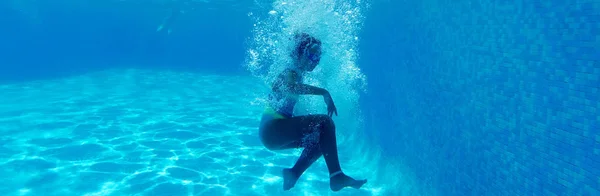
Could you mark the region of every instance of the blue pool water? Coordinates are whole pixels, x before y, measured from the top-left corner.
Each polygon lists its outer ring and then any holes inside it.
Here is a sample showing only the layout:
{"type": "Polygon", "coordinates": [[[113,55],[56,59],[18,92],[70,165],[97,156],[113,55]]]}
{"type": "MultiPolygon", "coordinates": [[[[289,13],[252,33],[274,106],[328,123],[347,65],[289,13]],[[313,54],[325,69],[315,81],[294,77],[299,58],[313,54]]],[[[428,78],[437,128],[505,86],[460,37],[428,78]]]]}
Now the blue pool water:
{"type": "MultiPolygon", "coordinates": [[[[461,196],[466,195],[571,195],[600,196],[600,2],[596,0],[559,1],[338,0],[151,0],[110,0],[86,1],[64,0],[2,0],[0,4],[0,183],[0,195],[159,195],[353,195],[461,196]],[[304,78],[306,83],[328,89],[340,113],[334,117],[341,166],[348,175],[369,180],[360,190],[346,189],[335,193],[329,190],[328,173],[323,159],[318,160],[289,191],[282,191],[281,169],[293,166],[301,150],[268,151],[258,140],[257,129],[271,81],[290,63],[291,35],[301,32],[308,33],[323,41],[323,55],[318,67],[304,78]]],[[[297,115],[326,113],[322,97],[302,96],[294,111],[297,115]]]]}
{"type": "MultiPolygon", "coordinates": [[[[0,99],[0,145],[0,167],[3,195],[276,195],[330,195],[327,170],[322,159],[309,169],[293,191],[282,192],[281,168],[291,167],[301,152],[297,150],[268,151],[262,145],[257,135],[257,127],[263,106],[258,97],[268,89],[253,77],[230,76],[157,70],[114,69],[65,78],[5,85],[0,85],[3,95],[0,99]]],[[[366,154],[367,146],[352,146],[346,137],[339,140],[341,163],[349,174],[366,177],[373,183],[360,190],[344,190],[335,195],[381,195],[392,190],[400,181],[393,167],[379,168],[382,163],[374,154],[366,154]]]]}

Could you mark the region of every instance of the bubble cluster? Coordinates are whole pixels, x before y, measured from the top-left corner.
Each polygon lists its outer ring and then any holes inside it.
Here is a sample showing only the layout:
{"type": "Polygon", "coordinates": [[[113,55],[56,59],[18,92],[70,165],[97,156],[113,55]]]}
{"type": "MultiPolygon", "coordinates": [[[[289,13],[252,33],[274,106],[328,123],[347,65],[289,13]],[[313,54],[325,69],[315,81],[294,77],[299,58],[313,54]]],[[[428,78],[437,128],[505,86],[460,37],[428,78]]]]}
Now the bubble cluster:
{"type": "MultiPolygon", "coordinates": [[[[294,46],[293,35],[297,33],[307,33],[321,40],[323,45],[323,55],[320,63],[315,70],[304,77],[305,83],[325,88],[332,94],[340,115],[335,121],[356,122],[360,118],[358,103],[359,93],[366,90],[366,77],[361,71],[356,62],[359,56],[358,37],[364,19],[361,12],[369,5],[363,1],[337,0],[314,0],[292,1],[279,0],[272,3],[272,7],[265,7],[264,13],[250,13],[254,23],[252,31],[253,35],[249,42],[246,59],[246,69],[254,76],[259,78],[268,86],[281,71],[292,64],[292,60],[290,56],[294,46]]],[[[295,113],[299,114],[320,113],[325,113],[326,108],[321,97],[315,96],[302,96],[300,102],[296,107],[295,113]]],[[[360,124],[352,123],[343,123],[352,125],[342,127],[346,129],[358,129],[360,124]]]]}

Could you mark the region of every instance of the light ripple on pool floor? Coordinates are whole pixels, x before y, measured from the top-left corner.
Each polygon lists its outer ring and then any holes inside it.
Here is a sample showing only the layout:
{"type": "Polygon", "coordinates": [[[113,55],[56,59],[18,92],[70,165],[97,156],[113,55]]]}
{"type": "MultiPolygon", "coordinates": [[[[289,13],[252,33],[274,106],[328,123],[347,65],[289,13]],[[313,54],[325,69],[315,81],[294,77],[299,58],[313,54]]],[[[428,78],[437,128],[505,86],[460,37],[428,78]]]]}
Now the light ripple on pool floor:
{"type": "MultiPolygon", "coordinates": [[[[283,151],[278,154],[265,150],[258,139],[256,131],[262,106],[251,103],[263,92],[256,89],[265,89],[262,83],[252,78],[221,76],[146,70],[111,70],[71,78],[6,85],[1,85],[0,89],[5,96],[0,97],[0,168],[2,185],[0,191],[12,195],[234,195],[331,195],[324,161],[320,160],[304,174],[294,189],[286,192],[282,191],[281,167],[291,167],[301,151],[295,150],[283,151]]],[[[365,176],[377,168],[370,168],[363,171],[346,171],[358,177],[369,177],[370,181],[361,190],[347,189],[335,195],[379,195],[384,188],[399,189],[392,184],[375,184],[377,176],[365,176]]],[[[346,168],[364,168],[352,163],[362,157],[349,158],[351,152],[341,150],[339,155],[347,161],[341,164],[346,168]]]]}

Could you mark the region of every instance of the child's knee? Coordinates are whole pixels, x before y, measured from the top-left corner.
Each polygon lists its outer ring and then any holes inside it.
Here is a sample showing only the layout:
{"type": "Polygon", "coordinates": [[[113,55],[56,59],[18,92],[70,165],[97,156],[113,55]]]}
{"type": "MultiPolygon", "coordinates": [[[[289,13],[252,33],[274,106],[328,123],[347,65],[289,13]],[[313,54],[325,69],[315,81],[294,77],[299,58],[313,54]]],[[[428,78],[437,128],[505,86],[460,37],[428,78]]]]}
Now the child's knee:
{"type": "Polygon", "coordinates": [[[328,131],[335,132],[335,124],[331,117],[330,117],[326,115],[322,115],[320,119],[320,124],[324,131],[328,131]]]}

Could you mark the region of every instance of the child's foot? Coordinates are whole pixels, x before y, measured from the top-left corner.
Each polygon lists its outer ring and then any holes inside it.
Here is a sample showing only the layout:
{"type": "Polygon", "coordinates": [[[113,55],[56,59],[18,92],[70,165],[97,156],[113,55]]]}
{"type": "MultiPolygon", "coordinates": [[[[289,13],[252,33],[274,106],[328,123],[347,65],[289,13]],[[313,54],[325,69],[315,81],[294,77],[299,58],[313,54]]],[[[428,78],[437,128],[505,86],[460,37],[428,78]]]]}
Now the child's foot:
{"type": "Polygon", "coordinates": [[[296,183],[299,178],[299,176],[292,170],[288,168],[284,169],[283,168],[282,174],[283,172],[283,177],[284,181],[283,185],[283,189],[286,191],[294,187],[296,183]]]}
{"type": "Polygon", "coordinates": [[[366,179],[362,180],[356,180],[350,177],[345,174],[340,172],[341,173],[334,174],[330,179],[330,187],[332,191],[336,191],[336,192],[346,187],[351,187],[356,189],[360,189],[367,181],[366,179]]]}

